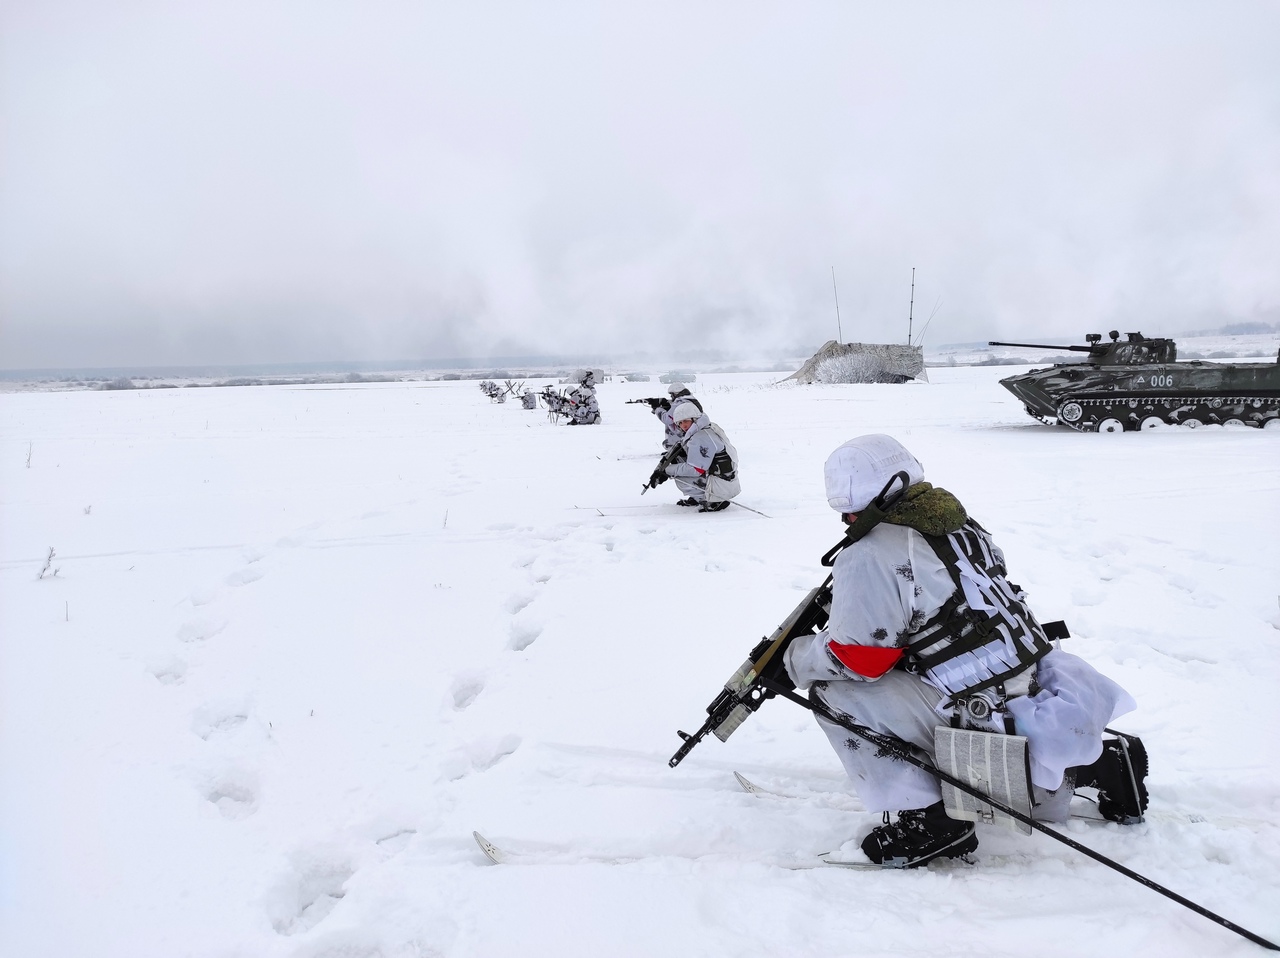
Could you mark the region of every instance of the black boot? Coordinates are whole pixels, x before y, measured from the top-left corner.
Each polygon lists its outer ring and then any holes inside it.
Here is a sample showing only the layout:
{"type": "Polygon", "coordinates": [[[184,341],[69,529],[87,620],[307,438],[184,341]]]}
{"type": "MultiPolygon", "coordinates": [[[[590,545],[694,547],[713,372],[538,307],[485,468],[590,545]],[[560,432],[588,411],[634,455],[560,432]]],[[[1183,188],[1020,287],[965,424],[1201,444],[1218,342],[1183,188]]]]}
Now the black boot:
{"type": "Polygon", "coordinates": [[[1148,805],[1148,793],[1145,783],[1148,767],[1147,751],[1137,736],[1123,735],[1116,739],[1104,741],[1102,755],[1093,764],[1075,769],[1075,788],[1092,787],[1097,789],[1099,812],[1108,820],[1123,824],[1141,822],[1148,805]]]}
{"type": "Polygon", "coordinates": [[[686,497],[688,498],[681,499],[676,502],[677,506],[688,507],[700,506],[700,501],[692,497],[686,497]]]}
{"type": "Polygon", "coordinates": [[[953,820],[946,815],[942,801],[925,808],[899,811],[897,822],[875,827],[862,842],[861,848],[872,862],[886,867],[905,868],[918,867],[937,857],[953,858],[973,852],[978,844],[973,822],[953,820]]]}
{"type": "Polygon", "coordinates": [[[731,503],[727,500],[714,503],[702,503],[699,508],[699,512],[717,512],[728,508],[731,503]]]}

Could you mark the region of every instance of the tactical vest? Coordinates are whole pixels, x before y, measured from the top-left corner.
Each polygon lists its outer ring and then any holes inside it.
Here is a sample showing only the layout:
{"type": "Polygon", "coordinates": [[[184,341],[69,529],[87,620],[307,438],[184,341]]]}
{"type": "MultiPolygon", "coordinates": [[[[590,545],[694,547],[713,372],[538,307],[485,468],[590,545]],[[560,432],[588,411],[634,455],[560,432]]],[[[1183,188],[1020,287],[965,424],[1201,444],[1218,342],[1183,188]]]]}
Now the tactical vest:
{"type": "Polygon", "coordinates": [[[953,700],[988,689],[1002,690],[1003,683],[1027,669],[1053,648],[1049,636],[1028,607],[1021,587],[1009,582],[989,533],[971,518],[958,529],[948,534],[924,536],[951,576],[956,589],[940,609],[913,634],[906,648],[907,670],[928,676],[931,683],[949,693],[953,700]]]}
{"type": "Polygon", "coordinates": [[[741,487],[737,474],[738,464],[738,457],[736,449],[721,428],[713,422],[703,428],[716,436],[722,444],[724,448],[713,456],[709,466],[706,481],[707,498],[710,503],[732,499],[740,493],[741,487]]]}

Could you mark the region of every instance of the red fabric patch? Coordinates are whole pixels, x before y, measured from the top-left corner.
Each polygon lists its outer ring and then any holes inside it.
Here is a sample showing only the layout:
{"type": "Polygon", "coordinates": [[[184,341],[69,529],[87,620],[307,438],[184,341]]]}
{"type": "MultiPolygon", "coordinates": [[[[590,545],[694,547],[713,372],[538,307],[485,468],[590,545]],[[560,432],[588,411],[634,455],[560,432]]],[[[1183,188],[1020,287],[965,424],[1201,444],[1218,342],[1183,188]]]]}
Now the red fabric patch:
{"type": "Polygon", "coordinates": [[[867,678],[879,678],[893,667],[900,659],[904,653],[904,649],[846,644],[829,641],[828,648],[839,661],[852,671],[867,678]]]}

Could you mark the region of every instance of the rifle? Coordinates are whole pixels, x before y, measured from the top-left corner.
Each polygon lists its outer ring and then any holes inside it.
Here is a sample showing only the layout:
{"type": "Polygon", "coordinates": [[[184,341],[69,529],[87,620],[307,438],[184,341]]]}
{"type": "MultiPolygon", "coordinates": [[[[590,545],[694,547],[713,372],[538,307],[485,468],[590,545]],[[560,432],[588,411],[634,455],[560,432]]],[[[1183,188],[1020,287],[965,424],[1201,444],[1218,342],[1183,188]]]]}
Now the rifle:
{"type": "Polygon", "coordinates": [[[549,413],[553,417],[559,415],[569,416],[570,414],[565,407],[572,404],[569,399],[555,390],[550,386],[546,386],[539,395],[548,407],[549,413]]]}
{"type": "Polygon", "coordinates": [[[625,404],[639,404],[644,403],[649,405],[651,411],[655,411],[659,408],[670,408],[670,400],[666,398],[660,398],[650,397],[646,398],[636,399],[625,401],[625,404]]]}
{"type": "Polygon", "coordinates": [[[783,655],[793,638],[819,631],[826,626],[829,614],[833,576],[829,575],[821,585],[813,589],[771,636],[762,638],[739,669],[726,681],[724,687],[707,708],[708,718],[696,733],[678,732],[684,743],[669,761],[669,766],[675,768],[708,733],[712,733],[723,742],[755,711],[768,699],[778,694],[769,681],[784,674],[783,655]]]}
{"type": "Polygon", "coordinates": [[[665,471],[667,466],[684,460],[688,455],[682,444],[677,443],[662,456],[647,482],[642,487],[642,495],[649,490],[664,482],[669,478],[665,471]]]}

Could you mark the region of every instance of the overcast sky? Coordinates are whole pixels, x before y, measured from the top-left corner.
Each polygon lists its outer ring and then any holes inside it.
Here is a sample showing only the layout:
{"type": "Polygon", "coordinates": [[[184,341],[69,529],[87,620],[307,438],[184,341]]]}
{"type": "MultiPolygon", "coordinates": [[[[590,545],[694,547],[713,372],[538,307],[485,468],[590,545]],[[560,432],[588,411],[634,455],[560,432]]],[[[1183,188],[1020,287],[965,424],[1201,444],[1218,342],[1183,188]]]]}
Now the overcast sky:
{"type": "Polygon", "coordinates": [[[712,348],[756,356],[836,337],[831,268],[837,275],[844,340],[905,341],[911,268],[916,267],[916,333],[937,306],[927,344],[1138,328],[1157,335],[1245,320],[1280,320],[1280,2],[1130,3],[683,3],[87,2],[11,0],[0,11],[0,368],[385,359],[712,348]]]}

